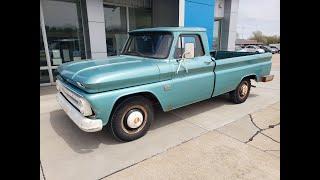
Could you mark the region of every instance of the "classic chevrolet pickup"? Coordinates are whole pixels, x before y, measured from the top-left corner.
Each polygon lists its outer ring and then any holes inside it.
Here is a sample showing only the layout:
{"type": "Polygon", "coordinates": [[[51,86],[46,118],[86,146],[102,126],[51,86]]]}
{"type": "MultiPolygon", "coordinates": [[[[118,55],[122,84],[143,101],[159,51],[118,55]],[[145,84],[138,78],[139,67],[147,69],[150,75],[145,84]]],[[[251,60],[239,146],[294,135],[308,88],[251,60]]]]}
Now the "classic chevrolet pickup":
{"type": "Polygon", "coordinates": [[[145,135],[154,119],[154,105],[158,104],[165,112],[226,93],[230,94],[230,99],[235,103],[243,103],[249,95],[252,80],[259,82],[271,81],[274,77],[270,74],[272,53],[255,54],[257,53],[222,51],[209,51],[207,36],[205,28],[167,27],[162,28],[150,28],[136,30],[129,32],[129,37],[120,55],[101,59],[66,63],[58,67],[58,73],[56,85],[58,91],[57,100],[70,119],[81,129],[88,132],[101,131],[104,125],[108,127],[115,138],[121,141],[132,141],[145,135]]]}

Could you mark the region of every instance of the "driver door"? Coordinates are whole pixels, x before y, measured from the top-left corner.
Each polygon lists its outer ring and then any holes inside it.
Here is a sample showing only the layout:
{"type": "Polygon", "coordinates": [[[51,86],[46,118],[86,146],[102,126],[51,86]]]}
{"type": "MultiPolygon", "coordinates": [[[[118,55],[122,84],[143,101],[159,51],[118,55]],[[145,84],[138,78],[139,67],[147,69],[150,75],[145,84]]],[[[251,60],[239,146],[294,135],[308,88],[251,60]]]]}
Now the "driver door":
{"type": "Polygon", "coordinates": [[[175,48],[174,58],[173,65],[175,70],[173,74],[172,83],[172,89],[171,93],[172,101],[172,106],[175,108],[210,98],[213,89],[214,83],[214,75],[213,71],[214,63],[211,59],[211,55],[206,55],[202,44],[200,35],[194,34],[189,34],[187,35],[180,35],[175,48]],[[183,58],[182,56],[184,52],[186,42],[187,43],[193,43],[194,49],[194,58],[183,58]],[[179,66],[180,61],[182,61],[180,67],[179,66]]]}

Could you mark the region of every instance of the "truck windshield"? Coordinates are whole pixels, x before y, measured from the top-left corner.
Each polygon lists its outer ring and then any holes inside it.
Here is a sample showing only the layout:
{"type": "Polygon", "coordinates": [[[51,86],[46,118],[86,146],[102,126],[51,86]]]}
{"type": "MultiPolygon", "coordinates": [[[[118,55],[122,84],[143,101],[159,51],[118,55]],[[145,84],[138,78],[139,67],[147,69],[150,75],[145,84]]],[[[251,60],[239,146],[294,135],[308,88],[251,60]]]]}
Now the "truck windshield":
{"type": "Polygon", "coordinates": [[[163,59],[168,57],[173,38],[172,34],[168,32],[140,32],[138,33],[131,33],[123,51],[122,54],[126,55],[130,55],[155,58],[163,59]]]}

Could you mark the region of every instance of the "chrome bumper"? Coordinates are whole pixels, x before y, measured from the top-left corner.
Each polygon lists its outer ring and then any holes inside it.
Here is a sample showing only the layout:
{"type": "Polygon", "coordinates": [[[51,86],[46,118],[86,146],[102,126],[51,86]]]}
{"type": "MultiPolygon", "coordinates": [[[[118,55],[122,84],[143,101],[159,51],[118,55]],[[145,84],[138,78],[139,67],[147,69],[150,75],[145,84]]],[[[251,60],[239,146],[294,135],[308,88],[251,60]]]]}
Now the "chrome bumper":
{"type": "Polygon", "coordinates": [[[63,95],[59,92],[56,96],[58,102],[62,108],[70,118],[78,127],[84,131],[89,132],[94,132],[102,130],[103,125],[102,124],[102,120],[100,119],[90,119],[85,117],[75,108],[67,101],[63,95]]]}
{"type": "Polygon", "coordinates": [[[274,75],[265,75],[267,76],[262,76],[261,78],[261,82],[265,82],[272,81],[274,77],[274,75]]]}

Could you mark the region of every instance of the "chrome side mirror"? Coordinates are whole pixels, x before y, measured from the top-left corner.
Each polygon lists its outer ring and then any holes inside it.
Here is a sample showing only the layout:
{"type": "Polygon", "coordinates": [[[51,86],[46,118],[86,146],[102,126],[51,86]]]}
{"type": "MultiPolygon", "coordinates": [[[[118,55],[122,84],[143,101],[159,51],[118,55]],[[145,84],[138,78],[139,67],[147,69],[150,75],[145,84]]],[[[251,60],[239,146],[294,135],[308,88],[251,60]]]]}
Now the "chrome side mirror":
{"type": "MultiPolygon", "coordinates": [[[[182,58],[178,61],[179,63],[176,73],[177,75],[179,71],[181,66],[185,59],[185,57],[184,59],[182,55],[182,58]]],[[[183,66],[185,69],[188,74],[188,69],[184,66],[183,66]]],[[[185,54],[185,53],[184,52],[184,54],[185,54]]]]}
{"type": "MultiPolygon", "coordinates": [[[[182,66],[182,63],[187,59],[195,58],[194,57],[194,43],[185,43],[185,49],[183,55],[182,53],[181,59],[178,60],[179,63],[176,73],[177,75],[179,71],[181,66],[182,66]]],[[[188,74],[188,70],[187,67],[183,66],[185,69],[188,74]]]]}
{"type": "Polygon", "coordinates": [[[194,58],[194,43],[186,43],[185,46],[185,52],[183,54],[182,58],[191,59],[189,58],[194,58]]]}

